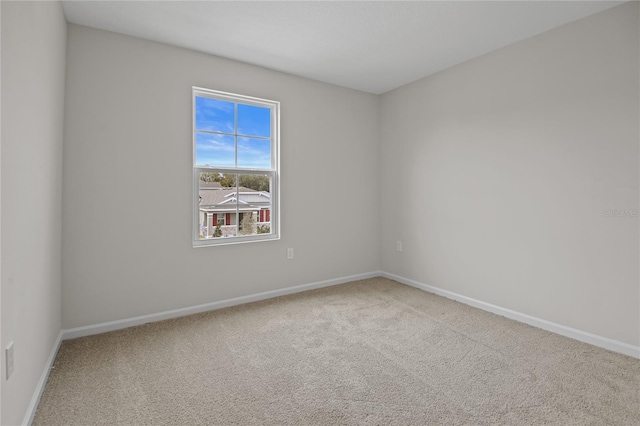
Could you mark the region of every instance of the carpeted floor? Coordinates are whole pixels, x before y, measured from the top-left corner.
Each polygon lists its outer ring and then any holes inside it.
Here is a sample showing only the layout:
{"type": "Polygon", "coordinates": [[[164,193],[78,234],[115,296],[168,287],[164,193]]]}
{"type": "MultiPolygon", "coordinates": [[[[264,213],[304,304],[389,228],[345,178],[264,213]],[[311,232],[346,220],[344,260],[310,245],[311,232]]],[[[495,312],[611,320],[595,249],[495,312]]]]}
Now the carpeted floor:
{"type": "Polygon", "coordinates": [[[268,424],[272,425],[417,424],[477,424],[640,425],[640,361],[537,329],[382,278],[377,278],[63,342],[38,409],[33,425],[233,425],[268,424]]]}

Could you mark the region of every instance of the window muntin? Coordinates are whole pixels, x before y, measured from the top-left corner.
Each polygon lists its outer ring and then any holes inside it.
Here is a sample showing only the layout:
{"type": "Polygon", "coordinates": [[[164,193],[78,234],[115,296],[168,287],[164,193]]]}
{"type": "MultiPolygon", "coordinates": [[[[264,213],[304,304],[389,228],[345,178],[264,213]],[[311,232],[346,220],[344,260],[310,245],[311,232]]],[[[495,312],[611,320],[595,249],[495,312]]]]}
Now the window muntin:
{"type": "Polygon", "coordinates": [[[271,101],[193,87],[193,147],[194,191],[194,246],[212,245],[252,241],[279,239],[278,206],[278,148],[279,102],[271,101]]]}

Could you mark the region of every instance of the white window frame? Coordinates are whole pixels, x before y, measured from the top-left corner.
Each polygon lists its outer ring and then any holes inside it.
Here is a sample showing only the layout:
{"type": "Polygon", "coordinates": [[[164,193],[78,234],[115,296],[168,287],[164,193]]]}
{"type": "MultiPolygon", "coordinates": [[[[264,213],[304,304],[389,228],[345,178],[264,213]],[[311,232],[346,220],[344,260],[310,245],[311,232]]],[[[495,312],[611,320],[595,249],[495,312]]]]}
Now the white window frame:
{"type": "MultiPolygon", "coordinates": [[[[279,184],[280,178],[280,102],[192,86],[192,159],[193,185],[193,209],[192,213],[193,223],[193,231],[192,242],[194,248],[200,247],[215,246],[262,241],[280,240],[280,188],[279,184]],[[220,167],[200,166],[196,164],[196,97],[206,97],[218,100],[268,108],[271,108],[271,169],[260,169],[236,167],[220,167]],[[270,175],[271,179],[270,195],[271,197],[270,218],[271,233],[267,234],[241,235],[230,237],[200,239],[199,204],[200,206],[199,175],[203,172],[210,172],[238,174],[263,174],[270,175]]],[[[236,223],[238,230],[239,232],[240,223],[236,223]]],[[[237,219],[240,211],[236,210],[237,219]]],[[[238,178],[235,185],[239,184],[238,178]]]]}

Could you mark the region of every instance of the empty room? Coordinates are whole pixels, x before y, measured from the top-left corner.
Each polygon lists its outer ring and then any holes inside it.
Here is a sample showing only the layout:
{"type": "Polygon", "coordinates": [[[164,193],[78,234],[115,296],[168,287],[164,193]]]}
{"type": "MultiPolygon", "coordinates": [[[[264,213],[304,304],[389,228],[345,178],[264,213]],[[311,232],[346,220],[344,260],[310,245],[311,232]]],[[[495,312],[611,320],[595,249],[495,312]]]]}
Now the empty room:
{"type": "Polygon", "coordinates": [[[325,1],[301,2],[241,1],[0,1],[1,64],[0,213],[1,425],[444,425],[640,425],[640,4],[636,1],[325,1]]]}

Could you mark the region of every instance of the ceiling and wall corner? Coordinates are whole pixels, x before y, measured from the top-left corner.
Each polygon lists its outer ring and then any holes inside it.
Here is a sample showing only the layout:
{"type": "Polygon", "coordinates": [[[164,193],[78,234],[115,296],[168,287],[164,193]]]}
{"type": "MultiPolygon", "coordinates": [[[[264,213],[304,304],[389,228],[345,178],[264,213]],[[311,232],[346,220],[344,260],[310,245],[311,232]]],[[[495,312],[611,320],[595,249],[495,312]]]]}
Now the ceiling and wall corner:
{"type": "Polygon", "coordinates": [[[194,50],[312,79],[377,94],[383,93],[470,59],[570,22],[623,3],[616,1],[427,1],[406,2],[386,1],[355,2],[345,1],[295,2],[163,2],[62,1],[65,14],[70,23],[106,30],[194,50]]]}

